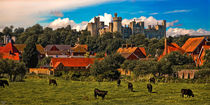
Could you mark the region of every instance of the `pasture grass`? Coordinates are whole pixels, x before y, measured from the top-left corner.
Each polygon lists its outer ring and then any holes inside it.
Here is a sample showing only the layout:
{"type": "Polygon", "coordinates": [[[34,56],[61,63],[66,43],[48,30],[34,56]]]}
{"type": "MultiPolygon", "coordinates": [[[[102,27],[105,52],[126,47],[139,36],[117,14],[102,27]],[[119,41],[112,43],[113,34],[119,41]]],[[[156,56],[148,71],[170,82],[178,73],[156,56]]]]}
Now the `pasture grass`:
{"type": "Polygon", "coordinates": [[[11,105],[144,105],[142,104],[151,105],[149,104],[158,105],[210,105],[210,84],[204,84],[182,83],[161,83],[153,84],[153,93],[148,93],[146,86],[147,82],[133,82],[135,92],[130,92],[127,88],[127,82],[123,81],[121,82],[121,86],[117,87],[116,81],[112,82],[86,82],[65,80],[58,78],[57,79],[58,86],[48,86],[48,79],[34,79],[26,79],[25,82],[10,82],[10,86],[5,88],[0,87],[0,104],[11,105]],[[108,94],[103,101],[100,96],[98,99],[94,98],[93,92],[95,88],[108,91],[108,94]],[[190,88],[194,93],[195,97],[191,98],[186,97],[182,98],[180,91],[183,88],[190,88]]]}

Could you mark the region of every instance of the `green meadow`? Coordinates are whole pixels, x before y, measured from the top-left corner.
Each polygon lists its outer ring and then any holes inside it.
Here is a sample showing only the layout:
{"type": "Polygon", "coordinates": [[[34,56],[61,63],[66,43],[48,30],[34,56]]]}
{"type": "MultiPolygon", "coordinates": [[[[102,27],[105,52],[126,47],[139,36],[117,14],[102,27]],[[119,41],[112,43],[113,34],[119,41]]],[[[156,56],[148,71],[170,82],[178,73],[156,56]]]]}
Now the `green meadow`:
{"type": "Polygon", "coordinates": [[[146,86],[147,82],[132,82],[134,86],[134,92],[130,92],[127,88],[127,82],[122,80],[120,88],[116,86],[116,81],[112,82],[85,82],[77,81],[65,80],[58,78],[57,79],[58,86],[48,86],[48,79],[36,79],[32,78],[30,79],[26,79],[25,82],[10,82],[10,86],[5,88],[0,87],[0,105],[59,105],[143,105],[143,104],[147,105],[151,104],[156,105],[210,105],[210,84],[204,84],[182,83],[161,83],[153,84],[153,93],[148,93],[146,86]],[[95,88],[108,91],[108,94],[103,101],[100,96],[98,99],[94,99],[94,92],[93,92],[95,88]],[[190,88],[194,93],[195,97],[188,98],[186,95],[183,99],[180,92],[181,88],[190,88]]]}

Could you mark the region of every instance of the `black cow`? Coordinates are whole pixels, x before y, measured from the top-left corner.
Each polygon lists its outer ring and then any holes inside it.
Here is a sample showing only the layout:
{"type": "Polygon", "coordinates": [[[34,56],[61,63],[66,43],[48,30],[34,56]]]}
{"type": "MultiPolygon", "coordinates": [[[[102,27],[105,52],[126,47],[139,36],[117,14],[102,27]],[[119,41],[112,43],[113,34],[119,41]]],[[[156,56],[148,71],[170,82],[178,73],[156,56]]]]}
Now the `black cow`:
{"type": "Polygon", "coordinates": [[[152,93],[152,85],[151,84],[147,84],[147,86],[148,92],[152,93]]]}
{"type": "Polygon", "coordinates": [[[97,96],[101,96],[102,98],[103,100],[106,94],[107,96],[108,91],[103,91],[96,88],[95,87],[94,94],[95,98],[97,98],[97,96]]]}
{"type": "Polygon", "coordinates": [[[117,81],[117,86],[120,86],[121,80],[119,78],[117,81]]]}
{"type": "Polygon", "coordinates": [[[57,86],[57,83],[55,79],[49,79],[49,85],[51,85],[52,84],[57,86]]]}
{"type": "Polygon", "coordinates": [[[153,77],[149,79],[150,83],[154,83],[155,85],[155,78],[153,77]]]}
{"type": "Polygon", "coordinates": [[[3,82],[1,80],[0,82],[0,86],[2,86],[4,88],[5,87],[3,82]]]}
{"type": "Polygon", "coordinates": [[[0,80],[3,84],[9,86],[9,84],[7,80],[0,80]]]}
{"type": "Polygon", "coordinates": [[[194,97],[194,95],[191,89],[181,89],[182,96],[183,98],[185,94],[186,95],[189,97],[191,96],[194,97]]]}
{"type": "Polygon", "coordinates": [[[129,82],[128,85],[128,89],[132,91],[130,92],[133,92],[133,84],[129,82]]]}

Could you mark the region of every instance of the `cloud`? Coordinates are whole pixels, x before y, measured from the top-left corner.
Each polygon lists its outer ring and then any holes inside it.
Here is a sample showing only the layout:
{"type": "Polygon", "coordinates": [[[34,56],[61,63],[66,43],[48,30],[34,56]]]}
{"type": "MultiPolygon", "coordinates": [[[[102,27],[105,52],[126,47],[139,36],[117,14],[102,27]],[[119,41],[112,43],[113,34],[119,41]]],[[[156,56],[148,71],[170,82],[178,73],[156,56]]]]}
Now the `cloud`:
{"type": "Polygon", "coordinates": [[[63,17],[64,16],[62,12],[60,11],[51,11],[50,14],[52,14],[54,16],[59,17],[63,17]]]}
{"type": "Polygon", "coordinates": [[[192,36],[196,35],[194,36],[199,35],[210,35],[210,31],[206,31],[206,30],[199,28],[201,29],[195,30],[191,29],[187,30],[189,29],[177,28],[169,28],[167,31],[167,36],[171,36],[174,37],[175,36],[188,34],[192,36]]]}
{"type": "Polygon", "coordinates": [[[4,25],[6,26],[13,25],[16,27],[24,27],[36,24],[38,22],[47,19],[42,17],[44,17],[49,15],[51,11],[56,11],[77,9],[76,8],[92,5],[112,1],[110,0],[0,0],[0,15],[1,13],[0,25],[4,25]]]}
{"type": "MultiPolygon", "coordinates": [[[[105,13],[104,12],[104,16],[100,15],[99,18],[100,16],[100,21],[104,21],[105,26],[106,25],[110,25],[108,24],[113,21],[113,18],[111,14],[105,13]]],[[[94,18],[93,18],[88,22],[94,22],[94,18]]],[[[97,15],[97,17],[98,17],[98,16],[97,15]]]]}
{"type": "Polygon", "coordinates": [[[68,18],[62,18],[64,19],[59,18],[55,20],[48,25],[48,27],[50,27],[54,29],[65,27],[68,25],[71,25],[72,29],[76,29],[77,31],[82,30],[84,30],[85,29],[88,22],[84,21],[79,24],[77,24],[72,20],[71,20],[68,18]]]}
{"type": "MultiPolygon", "coordinates": [[[[59,18],[55,20],[48,25],[48,27],[50,27],[54,29],[60,28],[62,27],[66,27],[67,25],[71,25],[72,29],[76,29],[77,31],[82,30],[84,30],[86,27],[88,23],[87,21],[84,21],[80,23],[77,24],[73,21],[75,20],[71,20],[68,18],[62,18],[64,19],[59,18]]],[[[100,21],[104,21],[105,26],[106,25],[110,25],[108,24],[113,21],[112,15],[107,13],[104,13],[104,17],[103,15],[98,16],[100,17],[100,21]]],[[[89,23],[92,22],[94,22],[94,17],[91,19],[90,19],[89,23]]]]}
{"type": "Polygon", "coordinates": [[[155,15],[160,14],[156,12],[154,13],[150,13],[150,15],[155,15]]]}
{"type": "Polygon", "coordinates": [[[180,22],[177,20],[170,22],[167,23],[167,27],[171,27],[176,26],[173,24],[180,22]]]}
{"type": "Polygon", "coordinates": [[[172,10],[174,11],[169,11],[163,13],[165,14],[178,13],[188,12],[192,11],[190,10],[172,10]]]}

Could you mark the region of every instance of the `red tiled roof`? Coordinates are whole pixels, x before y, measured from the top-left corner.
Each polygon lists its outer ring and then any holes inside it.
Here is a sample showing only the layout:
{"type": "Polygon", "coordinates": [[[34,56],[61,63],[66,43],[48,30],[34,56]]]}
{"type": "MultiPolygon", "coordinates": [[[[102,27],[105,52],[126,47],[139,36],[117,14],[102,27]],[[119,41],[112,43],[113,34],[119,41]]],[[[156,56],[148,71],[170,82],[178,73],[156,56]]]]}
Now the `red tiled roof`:
{"type": "Polygon", "coordinates": [[[200,53],[199,54],[198,58],[197,59],[197,64],[199,65],[203,65],[204,61],[204,58],[206,50],[210,50],[210,45],[203,45],[200,53]]]}
{"type": "Polygon", "coordinates": [[[85,67],[89,66],[89,65],[94,63],[95,60],[100,60],[102,59],[90,58],[52,58],[51,61],[51,66],[53,67],[57,67],[55,66],[59,64],[57,62],[63,63],[62,64],[66,67],[85,67]]]}
{"type": "Polygon", "coordinates": [[[3,47],[2,46],[0,51],[4,53],[10,53],[11,50],[11,53],[19,53],[19,52],[15,46],[14,47],[12,43],[9,43],[3,47]]]}
{"type": "Polygon", "coordinates": [[[183,49],[187,52],[193,52],[202,42],[205,38],[206,37],[199,37],[195,38],[189,38],[182,47],[182,49],[183,49]]]}
{"type": "Polygon", "coordinates": [[[165,55],[175,51],[177,51],[183,54],[186,52],[180,47],[176,43],[169,43],[167,44],[167,48],[164,49],[163,54],[159,56],[158,60],[160,60],[162,57],[165,56],[165,55]],[[166,51],[166,50],[168,50],[166,51]],[[167,52],[167,53],[166,53],[167,52]]]}
{"type": "Polygon", "coordinates": [[[146,52],[144,47],[139,47],[139,48],[144,55],[146,56],[146,52]]]}
{"type": "Polygon", "coordinates": [[[16,47],[12,45],[14,44],[11,43],[9,43],[3,47],[0,47],[1,58],[2,57],[4,59],[19,60],[20,60],[20,54],[16,47]]]}

